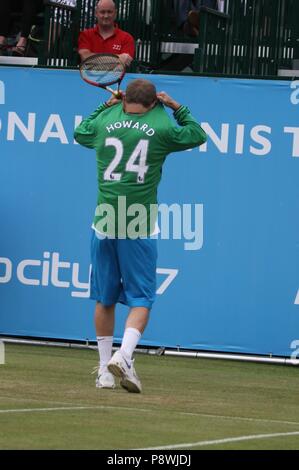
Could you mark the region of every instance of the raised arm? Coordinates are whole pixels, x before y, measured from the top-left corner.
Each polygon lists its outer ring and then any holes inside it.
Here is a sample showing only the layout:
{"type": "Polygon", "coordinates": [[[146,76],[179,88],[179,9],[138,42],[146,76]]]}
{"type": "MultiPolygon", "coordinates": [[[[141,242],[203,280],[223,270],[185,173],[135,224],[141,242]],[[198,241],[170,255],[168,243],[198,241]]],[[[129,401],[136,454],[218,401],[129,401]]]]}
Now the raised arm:
{"type": "Polygon", "coordinates": [[[207,137],[205,132],[200,125],[192,115],[187,107],[180,104],[166,93],[164,91],[157,94],[158,100],[164,105],[168,107],[174,111],[174,117],[179,125],[180,127],[173,126],[166,135],[167,143],[171,149],[171,151],[178,151],[195,147],[200,145],[207,141],[207,137]]]}
{"type": "Polygon", "coordinates": [[[112,106],[121,102],[121,100],[112,95],[109,100],[102,104],[88,117],[82,120],[80,124],[76,128],[74,132],[74,139],[81,145],[90,148],[94,148],[94,144],[97,133],[97,119],[100,114],[108,108],[112,106]]]}

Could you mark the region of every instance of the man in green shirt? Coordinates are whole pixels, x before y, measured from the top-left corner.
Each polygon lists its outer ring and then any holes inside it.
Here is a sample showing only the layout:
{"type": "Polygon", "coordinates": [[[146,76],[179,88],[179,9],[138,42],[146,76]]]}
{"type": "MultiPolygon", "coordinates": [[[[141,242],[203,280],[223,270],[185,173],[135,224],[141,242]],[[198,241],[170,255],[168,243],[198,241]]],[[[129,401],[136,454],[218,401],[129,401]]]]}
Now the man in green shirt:
{"type": "Polygon", "coordinates": [[[147,324],[150,310],[154,301],[156,288],[157,230],[156,224],[157,208],[157,188],[161,178],[163,164],[167,155],[172,152],[181,151],[201,145],[206,141],[206,134],[190,113],[187,107],[182,106],[164,92],[157,93],[154,84],[147,80],[137,79],[130,83],[122,100],[117,99],[113,96],[80,124],[75,130],[75,139],[79,144],[96,150],[98,178],[98,200],[92,227],[93,231],[91,250],[92,263],[91,286],[91,298],[96,300],[95,323],[100,360],[96,386],[100,388],[115,388],[114,376],[119,377],[121,386],[130,392],[141,393],[141,383],[134,368],[132,357],[134,351],[147,324]],[[115,306],[117,302],[125,303],[130,309],[120,350],[111,357],[113,340],[115,306]],[[179,126],[174,125],[163,106],[170,107],[179,126]]]}

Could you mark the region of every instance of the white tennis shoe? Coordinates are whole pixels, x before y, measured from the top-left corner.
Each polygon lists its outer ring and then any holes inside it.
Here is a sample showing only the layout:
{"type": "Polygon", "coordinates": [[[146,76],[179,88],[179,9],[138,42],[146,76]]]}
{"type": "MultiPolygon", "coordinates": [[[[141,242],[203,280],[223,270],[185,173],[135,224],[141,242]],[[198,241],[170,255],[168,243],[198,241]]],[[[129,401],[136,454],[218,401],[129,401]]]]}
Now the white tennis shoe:
{"type": "Polygon", "coordinates": [[[117,350],[112,357],[107,366],[108,370],[116,377],[120,377],[120,385],[129,392],[134,393],[141,393],[142,389],[141,383],[137,375],[133,364],[134,362],[133,360],[129,362],[125,359],[120,350],[117,350]]]}
{"type": "Polygon", "coordinates": [[[115,380],[112,374],[106,369],[107,370],[101,371],[99,370],[98,376],[96,380],[96,388],[100,388],[113,389],[115,388],[115,380]]]}

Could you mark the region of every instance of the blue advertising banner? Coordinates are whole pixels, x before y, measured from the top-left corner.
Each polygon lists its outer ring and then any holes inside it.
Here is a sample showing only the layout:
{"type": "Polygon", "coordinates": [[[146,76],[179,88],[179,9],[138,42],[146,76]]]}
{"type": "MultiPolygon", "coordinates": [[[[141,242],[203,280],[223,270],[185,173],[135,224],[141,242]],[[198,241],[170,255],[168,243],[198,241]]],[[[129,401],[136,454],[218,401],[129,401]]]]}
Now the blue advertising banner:
{"type": "MultiPolygon", "coordinates": [[[[158,195],[163,215],[176,222],[170,230],[170,237],[160,235],[158,244],[157,297],[148,327],[141,341],[142,345],[214,351],[297,357],[299,343],[299,82],[149,75],[159,91],[164,90],[181,103],[187,105],[209,135],[207,143],[199,148],[171,155],[166,160],[158,195]]],[[[0,334],[74,340],[95,340],[93,321],[94,302],[89,300],[89,289],[91,225],[96,203],[96,172],[95,153],[76,144],[73,139],[74,127],[108,97],[107,93],[82,82],[77,71],[45,70],[11,67],[0,70],[0,334]]],[[[120,341],[127,311],[126,307],[118,306],[115,341],[120,341]]],[[[128,74],[122,86],[138,76],[128,74]]]]}

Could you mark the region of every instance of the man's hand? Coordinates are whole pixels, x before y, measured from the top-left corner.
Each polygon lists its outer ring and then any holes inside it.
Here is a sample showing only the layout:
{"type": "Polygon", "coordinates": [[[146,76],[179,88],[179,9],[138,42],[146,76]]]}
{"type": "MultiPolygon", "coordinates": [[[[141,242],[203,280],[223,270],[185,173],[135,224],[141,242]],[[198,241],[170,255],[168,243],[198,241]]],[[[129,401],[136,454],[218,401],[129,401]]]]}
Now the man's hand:
{"type": "Polygon", "coordinates": [[[132,58],[129,54],[123,53],[118,56],[120,60],[126,67],[130,66],[131,63],[133,59],[132,58]]]}
{"type": "Polygon", "coordinates": [[[96,53],[94,53],[87,49],[82,49],[78,51],[78,52],[80,56],[81,62],[82,62],[89,57],[95,54],[96,53]]]}
{"type": "Polygon", "coordinates": [[[117,104],[121,102],[123,97],[123,92],[121,91],[119,91],[119,96],[114,95],[116,94],[111,94],[111,97],[106,101],[106,105],[109,107],[110,107],[117,104]]]}
{"type": "Polygon", "coordinates": [[[182,106],[171,97],[166,93],[163,91],[158,93],[157,94],[157,98],[161,103],[170,108],[174,110],[175,111],[177,110],[182,106]]]}

